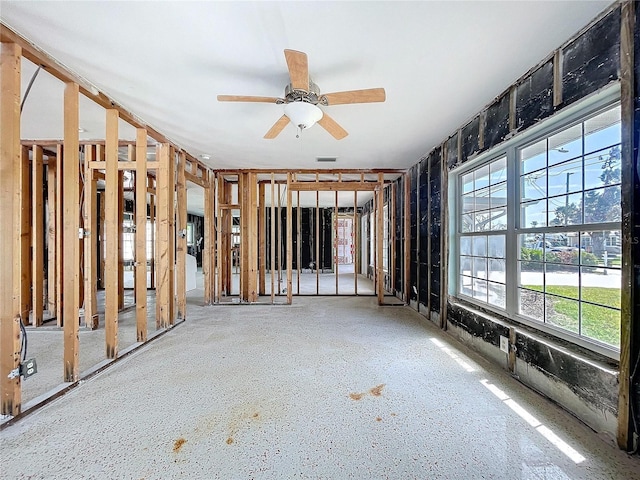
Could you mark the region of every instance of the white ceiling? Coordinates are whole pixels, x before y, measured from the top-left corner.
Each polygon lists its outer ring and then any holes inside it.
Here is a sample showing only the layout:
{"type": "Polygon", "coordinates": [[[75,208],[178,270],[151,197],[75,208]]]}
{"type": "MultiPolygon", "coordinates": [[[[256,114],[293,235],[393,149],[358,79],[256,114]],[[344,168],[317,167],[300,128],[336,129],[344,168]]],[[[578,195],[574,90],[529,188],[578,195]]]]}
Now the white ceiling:
{"type": "MultiPolygon", "coordinates": [[[[206,163],[215,168],[408,168],[461,126],[533,66],[576,33],[612,1],[446,2],[188,2],[88,1],[78,2],[2,1],[0,15],[2,21],[195,156],[211,155],[206,163]],[[262,103],[217,103],[217,94],[282,96],[289,80],[283,50],[289,48],[308,53],[310,73],[323,93],[384,86],[387,98],[385,103],[323,107],[350,135],[339,142],[317,125],[295,138],[295,127],[290,125],[273,141],[262,137],[282,113],[282,106],[262,103]],[[336,164],[317,164],[317,156],[338,156],[336,164]]],[[[22,138],[62,138],[62,84],[45,72],[38,75],[25,105],[22,121],[22,138]]],[[[84,98],[80,119],[83,139],[104,138],[104,110],[84,98]]],[[[23,92],[36,67],[25,60],[23,64],[23,92]]],[[[121,138],[134,139],[134,129],[121,122],[121,138]]]]}

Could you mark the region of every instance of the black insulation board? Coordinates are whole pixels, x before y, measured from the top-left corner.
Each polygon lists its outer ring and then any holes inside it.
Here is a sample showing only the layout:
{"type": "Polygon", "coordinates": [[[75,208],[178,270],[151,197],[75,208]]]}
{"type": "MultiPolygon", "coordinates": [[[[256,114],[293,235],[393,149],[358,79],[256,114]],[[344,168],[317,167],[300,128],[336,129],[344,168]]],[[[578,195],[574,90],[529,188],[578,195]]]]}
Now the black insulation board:
{"type": "Polygon", "coordinates": [[[550,60],[534,71],[516,87],[516,130],[523,130],[533,125],[540,120],[552,114],[554,110],[553,103],[553,60],[550,60]]]}
{"type": "Polygon", "coordinates": [[[430,266],[430,289],[431,301],[430,308],[432,312],[440,312],[440,275],[441,253],[441,222],[442,194],[441,182],[442,178],[441,159],[442,161],[441,148],[436,148],[431,153],[429,157],[430,168],[429,168],[430,202],[429,209],[430,229],[429,233],[430,239],[430,250],[429,254],[430,266]]]}
{"type": "Polygon", "coordinates": [[[420,171],[419,176],[419,203],[420,217],[419,233],[420,237],[419,248],[419,297],[420,303],[427,305],[429,292],[428,267],[429,263],[429,252],[428,248],[429,240],[429,207],[430,203],[428,186],[429,164],[428,157],[421,159],[419,166],[420,171]]]}
{"type": "Polygon", "coordinates": [[[620,27],[621,13],[620,8],[616,8],[563,49],[562,73],[563,104],[568,105],[596,91],[611,82],[618,79],[620,75],[620,27]]]}
{"type": "Polygon", "coordinates": [[[459,163],[458,152],[458,133],[456,133],[447,140],[447,159],[446,163],[449,170],[453,169],[457,167],[459,163]]]}
{"type": "Polygon", "coordinates": [[[410,170],[410,232],[411,236],[410,245],[410,300],[417,300],[417,281],[418,275],[417,244],[418,232],[417,227],[418,223],[417,198],[418,165],[414,165],[410,170]]]}
{"type": "Polygon", "coordinates": [[[510,96],[508,92],[499,98],[487,109],[485,121],[484,140],[484,148],[489,149],[499,144],[505,139],[509,132],[509,116],[510,96]]]}
{"type": "Polygon", "coordinates": [[[478,116],[461,129],[461,156],[460,163],[464,163],[471,157],[479,151],[479,134],[480,116],[478,116]]]}
{"type": "Polygon", "coordinates": [[[395,278],[393,287],[396,293],[403,291],[403,287],[402,283],[403,279],[403,239],[404,212],[404,181],[402,176],[395,183],[395,225],[392,226],[395,232],[395,278]]]}

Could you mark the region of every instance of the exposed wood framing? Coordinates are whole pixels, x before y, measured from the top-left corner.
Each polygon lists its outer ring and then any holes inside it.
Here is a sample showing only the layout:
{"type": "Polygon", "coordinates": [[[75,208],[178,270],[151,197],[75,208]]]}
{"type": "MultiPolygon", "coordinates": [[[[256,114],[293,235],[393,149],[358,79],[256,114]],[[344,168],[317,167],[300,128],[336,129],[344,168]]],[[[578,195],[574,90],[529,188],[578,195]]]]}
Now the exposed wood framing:
{"type": "Polygon", "coordinates": [[[444,141],[442,148],[442,152],[440,168],[441,168],[441,232],[446,232],[441,235],[440,288],[440,327],[445,330],[447,329],[448,288],[449,277],[448,273],[449,259],[449,237],[447,232],[449,232],[449,220],[448,185],[448,171],[447,167],[448,145],[448,141],[444,141]]]}
{"type": "Polygon", "coordinates": [[[291,183],[291,175],[290,172],[287,176],[287,193],[286,228],[287,234],[286,251],[287,287],[287,304],[292,304],[292,261],[293,257],[292,234],[292,191],[290,187],[291,183]]]}
{"type": "Polygon", "coordinates": [[[175,321],[175,311],[176,305],[175,300],[176,296],[175,267],[176,237],[176,229],[175,222],[176,218],[175,203],[176,197],[175,193],[176,177],[176,154],[173,146],[169,144],[168,182],[167,186],[169,198],[168,199],[168,217],[169,237],[168,256],[169,278],[168,284],[169,296],[169,321],[167,327],[173,325],[175,321]]]}
{"type": "Polygon", "coordinates": [[[296,244],[296,255],[297,277],[297,287],[296,289],[297,295],[300,295],[301,268],[301,229],[302,223],[301,218],[300,193],[298,190],[297,195],[297,211],[296,244]]]}
{"type": "Polygon", "coordinates": [[[554,107],[558,106],[562,103],[563,99],[562,82],[562,51],[563,50],[559,49],[554,52],[553,63],[553,103],[554,107]]]}
{"type": "Polygon", "coordinates": [[[170,244],[169,203],[173,196],[169,190],[169,169],[173,166],[170,157],[170,149],[168,144],[158,144],[156,155],[160,163],[160,167],[157,171],[157,215],[156,262],[157,270],[156,303],[157,307],[156,314],[156,329],[168,328],[170,324],[170,289],[169,283],[174,280],[170,277],[169,264],[170,260],[169,253],[170,244]]]}
{"type": "Polygon", "coordinates": [[[50,316],[56,316],[56,268],[57,264],[56,257],[56,230],[57,206],[56,191],[56,166],[59,160],[52,156],[48,157],[47,172],[47,206],[48,210],[47,225],[47,309],[50,316]]]}
{"type": "Polygon", "coordinates": [[[258,201],[259,205],[258,220],[258,228],[259,244],[258,248],[259,266],[259,295],[265,295],[266,289],[266,220],[265,197],[265,183],[259,183],[258,188],[258,201]]]}
{"type": "Polygon", "coordinates": [[[146,342],[148,333],[147,324],[147,181],[147,133],[145,129],[139,127],[136,131],[136,167],[135,178],[136,231],[135,238],[135,272],[136,332],[137,342],[146,342]]]}
{"type": "Polygon", "coordinates": [[[315,247],[315,257],[316,279],[316,295],[320,294],[319,293],[319,282],[320,260],[319,237],[320,232],[319,229],[319,193],[320,192],[316,191],[316,197],[315,220],[315,237],[314,241],[315,247]]]}
{"type": "MultiPolygon", "coordinates": [[[[0,50],[0,123],[2,127],[0,131],[0,224],[4,226],[12,226],[11,230],[15,232],[19,227],[19,218],[17,206],[21,163],[20,128],[20,99],[21,47],[12,43],[4,43],[4,38],[0,50]]],[[[0,414],[5,415],[18,415],[21,410],[21,377],[9,378],[9,373],[19,366],[20,358],[20,306],[16,293],[19,289],[19,270],[20,266],[18,262],[19,235],[0,235],[0,319],[0,346],[2,353],[0,357],[0,399],[1,403],[0,414]]]]}
{"type": "Polygon", "coordinates": [[[121,241],[120,230],[118,225],[119,217],[119,195],[118,148],[118,111],[114,109],[106,109],[106,134],[105,155],[106,159],[104,204],[105,208],[104,224],[105,268],[103,275],[105,284],[105,316],[106,354],[107,358],[116,358],[118,353],[118,321],[119,299],[119,275],[118,268],[113,268],[120,263],[119,252],[119,245],[121,241]]]}
{"type": "Polygon", "coordinates": [[[149,242],[151,249],[149,261],[150,265],[150,281],[149,288],[156,289],[156,238],[157,240],[156,229],[157,225],[156,218],[156,193],[150,194],[149,203],[149,211],[150,233],[150,237],[149,242]]]}
{"type": "Polygon", "coordinates": [[[185,171],[186,155],[182,152],[178,153],[177,180],[177,229],[179,233],[177,237],[176,260],[176,279],[177,287],[176,294],[177,318],[182,319],[186,319],[186,268],[187,238],[186,234],[187,226],[187,197],[185,171]]]}
{"type": "Polygon", "coordinates": [[[640,345],[633,345],[634,321],[638,322],[638,317],[634,315],[637,310],[637,253],[638,247],[635,243],[638,226],[634,210],[637,206],[637,155],[635,141],[635,130],[637,123],[635,107],[636,81],[634,67],[634,34],[636,2],[626,1],[622,3],[621,20],[621,49],[620,53],[621,69],[621,125],[622,189],[622,231],[623,235],[622,266],[621,323],[619,373],[618,422],[617,442],[620,449],[629,450],[633,449],[633,440],[634,424],[632,408],[631,378],[634,368],[635,356],[639,355],[640,345]]]}
{"type": "Polygon", "coordinates": [[[377,193],[376,232],[376,251],[377,267],[376,284],[378,300],[378,304],[381,305],[384,303],[384,283],[383,260],[383,224],[384,220],[383,215],[384,189],[384,177],[382,173],[380,173],[377,193]]]}
{"type": "Polygon", "coordinates": [[[97,240],[99,233],[98,234],[97,181],[91,174],[90,163],[96,159],[96,147],[91,145],[84,146],[85,174],[84,219],[85,238],[84,247],[84,272],[85,296],[84,309],[85,327],[92,329],[97,329],[98,325],[97,302],[97,273],[98,245],[97,240]]]}
{"type": "Polygon", "coordinates": [[[339,192],[335,191],[334,196],[334,208],[333,223],[332,227],[333,233],[332,237],[333,243],[332,247],[334,264],[335,282],[335,294],[338,295],[339,291],[339,260],[338,249],[339,231],[338,227],[339,221],[338,198],[338,193],[339,192]]]}
{"type": "Polygon", "coordinates": [[[389,201],[389,224],[388,228],[389,234],[389,266],[390,290],[395,296],[395,262],[396,258],[395,251],[396,246],[395,243],[396,208],[396,183],[392,183],[391,185],[389,201]]]}
{"type": "Polygon", "coordinates": [[[354,257],[353,261],[354,267],[354,294],[357,295],[358,293],[358,276],[359,264],[358,257],[361,257],[357,253],[359,252],[358,243],[358,237],[357,233],[359,224],[358,219],[358,210],[357,191],[354,191],[354,211],[353,220],[352,239],[354,250],[354,257]]]}
{"type": "Polygon", "coordinates": [[[349,191],[373,191],[378,187],[378,182],[343,181],[335,182],[302,182],[298,181],[296,182],[292,182],[290,186],[292,191],[349,191]]]}
{"type": "Polygon", "coordinates": [[[64,325],[64,382],[76,382],[79,378],[79,355],[78,346],[79,342],[78,333],[80,290],[80,243],[78,235],[80,214],[78,201],[79,195],[79,146],[78,142],[79,116],[79,86],[75,83],[67,83],[64,92],[64,162],[65,166],[64,185],[63,189],[66,196],[63,202],[63,243],[65,250],[63,269],[63,287],[66,297],[63,313],[64,325]]]}
{"type": "Polygon", "coordinates": [[[212,227],[215,221],[213,198],[215,195],[215,176],[212,181],[208,182],[204,190],[204,248],[202,258],[204,286],[204,305],[211,305],[215,298],[215,288],[214,284],[215,274],[215,260],[213,256],[209,254],[210,250],[210,246],[216,244],[215,229],[212,227]]]}
{"type": "Polygon", "coordinates": [[[33,286],[32,295],[32,324],[36,326],[41,326],[43,322],[44,298],[44,218],[43,185],[44,187],[43,164],[43,149],[36,145],[32,149],[32,231],[32,246],[33,250],[32,271],[33,286]]]}
{"type": "Polygon", "coordinates": [[[63,146],[58,144],[57,151],[57,162],[55,182],[56,188],[56,203],[55,234],[56,266],[55,270],[56,274],[55,280],[56,284],[55,290],[56,292],[56,318],[58,327],[63,327],[63,261],[66,253],[63,249],[63,218],[64,198],[63,181],[66,170],[63,158],[63,146]]]}
{"type": "Polygon", "coordinates": [[[403,207],[404,215],[404,222],[403,229],[404,233],[403,256],[404,263],[403,266],[403,271],[404,275],[403,284],[404,302],[408,305],[410,302],[410,260],[411,242],[410,203],[410,176],[408,172],[404,174],[404,203],[403,207]]]}
{"type": "Polygon", "coordinates": [[[28,324],[31,307],[31,216],[30,210],[31,204],[31,184],[29,180],[30,175],[29,160],[29,153],[30,149],[27,147],[21,147],[21,164],[19,172],[20,179],[19,180],[20,188],[18,193],[19,197],[19,209],[20,221],[19,225],[20,239],[20,248],[19,252],[20,264],[20,313],[23,324],[28,324]]]}
{"type": "Polygon", "coordinates": [[[271,284],[271,303],[273,304],[275,300],[275,249],[276,245],[275,236],[275,191],[274,174],[271,174],[271,188],[270,217],[270,262],[271,284]]]}
{"type": "Polygon", "coordinates": [[[277,214],[276,219],[277,217],[277,294],[280,295],[282,290],[282,277],[281,273],[282,265],[282,219],[281,210],[281,186],[279,183],[277,191],[278,193],[277,214]]]}

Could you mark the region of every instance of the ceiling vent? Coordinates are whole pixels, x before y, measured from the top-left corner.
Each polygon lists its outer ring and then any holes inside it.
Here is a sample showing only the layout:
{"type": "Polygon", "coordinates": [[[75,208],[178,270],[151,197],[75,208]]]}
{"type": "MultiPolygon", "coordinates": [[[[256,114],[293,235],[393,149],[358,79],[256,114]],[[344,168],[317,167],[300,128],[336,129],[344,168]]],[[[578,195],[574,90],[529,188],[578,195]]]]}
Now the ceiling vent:
{"type": "Polygon", "coordinates": [[[336,162],[338,158],[334,157],[317,157],[316,160],[318,162],[336,162]]]}

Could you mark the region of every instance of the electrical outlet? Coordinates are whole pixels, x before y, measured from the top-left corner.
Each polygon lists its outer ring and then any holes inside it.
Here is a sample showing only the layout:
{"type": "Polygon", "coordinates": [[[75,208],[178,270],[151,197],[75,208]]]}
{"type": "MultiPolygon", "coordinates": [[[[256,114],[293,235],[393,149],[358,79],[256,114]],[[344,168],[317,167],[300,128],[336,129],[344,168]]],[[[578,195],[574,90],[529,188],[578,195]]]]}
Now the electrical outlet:
{"type": "Polygon", "coordinates": [[[500,350],[506,353],[509,353],[509,342],[508,338],[504,336],[500,336],[500,350]]]}

